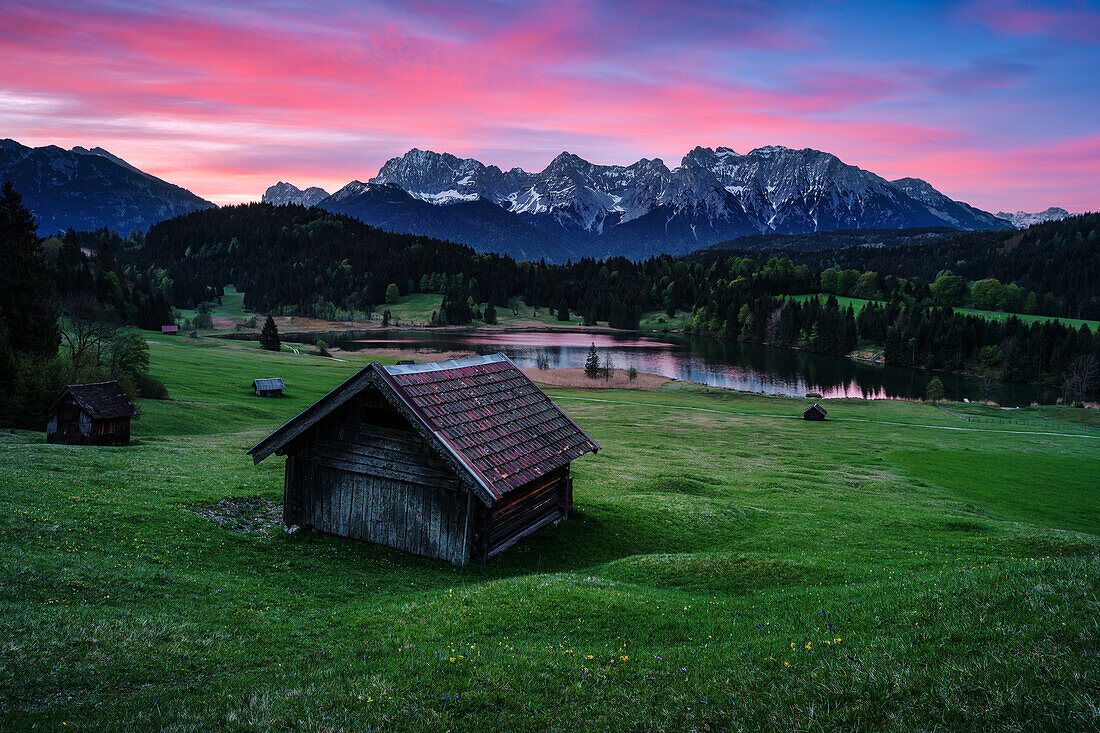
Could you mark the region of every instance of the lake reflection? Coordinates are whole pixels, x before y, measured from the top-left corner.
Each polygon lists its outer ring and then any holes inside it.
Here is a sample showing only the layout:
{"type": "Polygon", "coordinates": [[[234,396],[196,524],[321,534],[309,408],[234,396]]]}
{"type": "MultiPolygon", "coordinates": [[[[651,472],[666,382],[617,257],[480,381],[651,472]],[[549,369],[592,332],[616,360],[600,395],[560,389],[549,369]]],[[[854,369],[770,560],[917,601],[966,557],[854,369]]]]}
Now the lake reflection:
{"type": "MultiPolygon", "coordinates": [[[[944,383],[949,400],[986,399],[980,380],[961,376],[864,363],[850,359],[704,337],[671,334],[646,336],[568,332],[388,331],[323,335],[328,343],[349,350],[372,350],[398,349],[430,352],[468,350],[481,354],[503,352],[520,367],[535,367],[539,356],[544,356],[551,367],[583,367],[592,343],[603,361],[609,356],[615,369],[630,368],[716,387],[801,398],[815,392],[827,398],[852,397],[870,399],[922,398],[932,376],[939,376],[944,383]]],[[[1028,385],[997,385],[989,397],[1003,404],[1051,403],[1057,398],[1055,391],[1028,385]]],[[[301,342],[313,342],[314,336],[299,335],[301,342]]],[[[284,340],[296,340],[289,333],[284,340]]]]}

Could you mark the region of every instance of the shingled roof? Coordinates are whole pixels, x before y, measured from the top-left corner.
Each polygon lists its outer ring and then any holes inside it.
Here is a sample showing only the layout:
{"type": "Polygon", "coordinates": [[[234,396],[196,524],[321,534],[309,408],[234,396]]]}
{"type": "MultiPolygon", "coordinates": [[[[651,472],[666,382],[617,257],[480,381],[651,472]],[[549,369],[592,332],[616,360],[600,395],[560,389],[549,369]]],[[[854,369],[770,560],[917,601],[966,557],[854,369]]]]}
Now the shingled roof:
{"type": "Polygon", "coordinates": [[[281,390],[285,389],[285,384],[281,378],[259,378],[253,380],[253,388],[261,390],[281,390]]]}
{"type": "Polygon", "coordinates": [[[449,454],[472,480],[482,499],[489,505],[513,489],[566,464],[588,452],[599,451],[599,445],[582,430],[503,354],[427,364],[387,366],[372,363],[250,450],[256,463],[280,449],[329,413],[367,387],[375,386],[413,417],[414,426],[449,454]]]}
{"type": "Polygon", "coordinates": [[[73,385],[69,385],[54,404],[54,408],[68,394],[72,395],[75,402],[95,420],[137,416],[138,413],[132,401],[118,381],[113,380],[107,382],[73,385]]]}

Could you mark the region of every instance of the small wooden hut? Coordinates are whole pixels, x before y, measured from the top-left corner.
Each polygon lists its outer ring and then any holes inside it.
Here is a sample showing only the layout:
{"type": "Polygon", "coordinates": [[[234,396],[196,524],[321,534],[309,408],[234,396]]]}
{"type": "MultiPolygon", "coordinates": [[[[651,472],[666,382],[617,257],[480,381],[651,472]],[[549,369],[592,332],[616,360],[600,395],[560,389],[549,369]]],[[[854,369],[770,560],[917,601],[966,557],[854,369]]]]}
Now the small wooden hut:
{"type": "Polygon", "coordinates": [[[132,401],[117,380],[100,383],[68,385],[49,410],[47,428],[47,443],[84,445],[115,445],[128,443],[130,438],[130,422],[138,413],[132,401]]]}
{"type": "Polygon", "coordinates": [[[502,354],[428,364],[384,366],[370,364],[248,451],[256,463],[273,454],[286,455],[283,522],[388,546],[461,565],[471,560],[483,561],[543,527],[567,519],[572,505],[571,461],[600,447],[502,354]]]}
{"type": "Polygon", "coordinates": [[[257,396],[268,397],[277,397],[282,396],[285,386],[282,378],[262,378],[253,380],[253,387],[257,396]]]}
{"type": "Polygon", "coordinates": [[[817,403],[816,403],[805,410],[803,414],[804,419],[809,420],[821,421],[826,419],[827,411],[817,403]]]}
{"type": "Polygon", "coordinates": [[[162,329],[162,334],[171,335],[178,335],[178,326],[174,325],[163,325],[161,331],[162,329]]]}

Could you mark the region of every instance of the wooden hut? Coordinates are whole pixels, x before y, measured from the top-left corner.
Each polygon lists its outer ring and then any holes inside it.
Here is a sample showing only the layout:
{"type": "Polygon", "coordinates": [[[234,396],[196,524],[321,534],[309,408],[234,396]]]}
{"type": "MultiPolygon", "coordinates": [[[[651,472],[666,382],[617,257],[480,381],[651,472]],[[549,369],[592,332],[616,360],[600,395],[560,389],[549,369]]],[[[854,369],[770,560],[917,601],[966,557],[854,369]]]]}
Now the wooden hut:
{"type": "Polygon", "coordinates": [[[821,421],[826,419],[827,411],[818,404],[816,403],[805,410],[803,414],[804,419],[809,420],[821,421]]]}
{"type": "Polygon", "coordinates": [[[162,329],[162,334],[173,335],[178,335],[178,326],[174,325],[163,325],[161,331],[162,329]]]}
{"type": "Polygon", "coordinates": [[[130,438],[130,421],[138,413],[132,401],[117,380],[100,383],[68,385],[49,410],[47,428],[47,442],[65,444],[115,445],[128,443],[130,438]]]}
{"type": "Polygon", "coordinates": [[[462,565],[471,560],[484,561],[544,526],[567,519],[572,505],[571,461],[600,447],[502,354],[428,364],[383,366],[373,362],[248,451],[256,463],[273,454],[285,454],[284,523],[389,546],[462,565]]]}
{"type": "Polygon", "coordinates": [[[253,380],[253,387],[257,396],[268,397],[277,397],[282,396],[285,386],[282,378],[262,378],[253,380]]]}

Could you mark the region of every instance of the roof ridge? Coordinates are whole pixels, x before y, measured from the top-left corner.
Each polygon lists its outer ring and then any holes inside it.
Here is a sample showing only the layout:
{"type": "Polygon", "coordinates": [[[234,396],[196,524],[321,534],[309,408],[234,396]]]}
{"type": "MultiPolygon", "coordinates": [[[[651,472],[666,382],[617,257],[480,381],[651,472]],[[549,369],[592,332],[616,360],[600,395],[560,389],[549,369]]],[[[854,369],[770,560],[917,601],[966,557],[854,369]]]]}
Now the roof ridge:
{"type": "Polygon", "coordinates": [[[434,372],[468,367],[500,362],[508,359],[503,353],[498,353],[445,361],[420,364],[402,364],[382,367],[389,375],[398,375],[434,372]]]}

